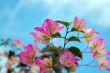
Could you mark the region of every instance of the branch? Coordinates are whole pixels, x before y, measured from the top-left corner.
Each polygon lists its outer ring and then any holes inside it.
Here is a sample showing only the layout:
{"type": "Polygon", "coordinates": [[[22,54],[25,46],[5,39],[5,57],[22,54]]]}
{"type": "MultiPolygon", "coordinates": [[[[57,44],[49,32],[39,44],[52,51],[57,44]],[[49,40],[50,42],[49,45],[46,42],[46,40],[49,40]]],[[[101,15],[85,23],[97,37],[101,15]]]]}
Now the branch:
{"type": "Polygon", "coordinates": [[[81,66],[85,66],[97,68],[99,66],[95,65],[78,65],[81,66]]]}
{"type": "MultiPolygon", "coordinates": [[[[89,44],[87,44],[87,46],[82,52],[82,53],[86,53],[84,52],[89,48],[89,44]]],[[[90,53],[90,52],[89,51],[89,53],[90,53]]]]}
{"type": "Polygon", "coordinates": [[[92,61],[88,63],[83,65],[78,65],[81,66],[85,66],[92,67],[96,67],[97,68],[99,66],[95,65],[90,65],[97,62],[95,60],[94,57],[92,61]]]}
{"type": "Polygon", "coordinates": [[[78,30],[77,39],[79,36],[79,32],[78,30]]]}
{"type": "Polygon", "coordinates": [[[69,27],[66,27],[66,33],[64,39],[64,44],[63,51],[61,52],[63,52],[67,43],[67,36],[69,27]]]}

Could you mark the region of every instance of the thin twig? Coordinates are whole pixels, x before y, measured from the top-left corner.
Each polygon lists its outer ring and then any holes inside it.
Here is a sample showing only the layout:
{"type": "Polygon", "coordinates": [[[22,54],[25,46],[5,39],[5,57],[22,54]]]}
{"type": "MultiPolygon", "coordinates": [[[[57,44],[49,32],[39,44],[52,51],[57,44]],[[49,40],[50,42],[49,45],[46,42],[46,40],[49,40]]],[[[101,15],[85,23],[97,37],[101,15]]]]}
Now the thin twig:
{"type": "Polygon", "coordinates": [[[78,38],[79,36],[79,30],[77,36],[78,38]]]}
{"type": "Polygon", "coordinates": [[[91,52],[82,52],[80,53],[85,53],[89,54],[91,52]]]}
{"type": "Polygon", "coordinates": [[[82,52],[82,53],[86,51],[89,47],[89,44],[87,44],[87,46],[82,52]]]}
{"type": "Polygon", "coordinates": [[[53,37],[56,38],[66,38],[64,37],[53,37]]]}
{"type": "Polygon", "coordinates": [[[67,36],[69,27],[66,27],[66,33],[64,39],[64,44],[63,51],[61,52],[63,52],[67,43],[67,36]]]}
{"type": "Polygon", "coordinates": [[[97,65],[78,65],[80,66],[84,66],[93,67],[97,68],[97,65]]]}
{"type": "Polygon", "coordinates": [[[83,65],[79,65],[79,66],[83,66],[94,67],[98,67],[97,64],[95,65],[92,64],[97,62],[95,61],[94,56],[92,61],[88,63],[83,65]]]}

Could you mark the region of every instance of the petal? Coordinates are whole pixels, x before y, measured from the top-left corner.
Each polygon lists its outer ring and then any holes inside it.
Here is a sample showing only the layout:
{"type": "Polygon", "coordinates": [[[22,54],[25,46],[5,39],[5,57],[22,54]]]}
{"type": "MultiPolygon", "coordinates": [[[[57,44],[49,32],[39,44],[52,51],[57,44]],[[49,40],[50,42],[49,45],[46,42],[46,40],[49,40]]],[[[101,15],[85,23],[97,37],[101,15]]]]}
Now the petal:
{"type": "Polygon", "coordinates": [[[78,21],[78,17],[76,16],[75,16],[74,20],[74,24],[75,26],[78,21]]]}
{"type": "Polygon", "coordinates": [[[110,71],[110,68],[107,67],[106,70],[110,71]]]}

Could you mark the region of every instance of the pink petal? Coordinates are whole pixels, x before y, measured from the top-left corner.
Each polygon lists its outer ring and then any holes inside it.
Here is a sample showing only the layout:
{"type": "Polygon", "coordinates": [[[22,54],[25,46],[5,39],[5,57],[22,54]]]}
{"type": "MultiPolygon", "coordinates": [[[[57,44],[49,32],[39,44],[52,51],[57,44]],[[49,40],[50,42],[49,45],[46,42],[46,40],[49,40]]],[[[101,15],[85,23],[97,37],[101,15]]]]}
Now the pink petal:
{"type": "Polygon", "coordinates": [[[107,67],[106,70],[110,71],[110,68],[107,67]]]}
{"type": "Polygon", "coordinates": [[[75,25],[78,21],[78,17],[76,15],[74,19],[74,23],[75,25]]]}
{"type": "Polygon", "coordinates": [[[108,51],[106,51],[106,55],[110,55],[110,52],[108,51]]]}
{"type": "Polygon", "coordinates": [[[59,27],[58,30],[59,31],[65,27],[63,26],[61,27],[59,27]]]}

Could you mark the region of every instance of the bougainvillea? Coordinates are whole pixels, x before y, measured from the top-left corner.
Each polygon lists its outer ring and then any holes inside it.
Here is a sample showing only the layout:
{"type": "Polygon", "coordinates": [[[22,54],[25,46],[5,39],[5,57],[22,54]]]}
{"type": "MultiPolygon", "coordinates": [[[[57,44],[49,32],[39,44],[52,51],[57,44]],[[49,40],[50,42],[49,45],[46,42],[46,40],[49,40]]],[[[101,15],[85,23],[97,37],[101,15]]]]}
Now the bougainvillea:
{"type": "Polygon", "coordinates": [[[17,39],[19,38],[12,40],[14,39],[4,39],[0,38],[0,49],[2,49],[3,51],[0,50],[0,63],[3,63],[3,65],[0,64],[1,70],[0,68],[0,73],[23,73],[27,70],[26,69],[27,66],[22,64],[21,63],[18,55],[20,51],[21,49],[22,51],[22,47],[21,47],[23,43],[24,42],[20,39],[17,39]],[[5,66],[5,71],[4,69],[5,66]],[[5,58],[5,62],[4,60],[5,58]]]}
{"type": "MultiPolygon", "coordinates": [[[[105,43],[104,39],[100,38],[96,38],[96,34],[97,35],[100,33],[95,31],[94,32],[94,28],[89,28],[91,29],[86,28],[86,21],[83,19],[78,19],[78,17],[75,17],[73,21],[74,22],[69,22],[57,20],[55,21],[51,19],[46,19],[42,25],[42,27],[36,27],[34,28],[36,32],[30,32],[30,34],[34,37],[35,45],[38,45],[40,43],[44,44],[45,46],[46,47],[39,50],[38,47],[31,44],[24,46],[24,49],[19,55],[21,62],[22,63],[27,65],[28,67],[29,65],[30,71],[32,73],[50,73],[54,72],[58,73],[62,73],[62,68],[64,68],[69,72],[73,72],[79,67],[77,66],[81,66],[79,63],[78,62],[82,60],[83,56],[83,52],[84,54],[86,49],[90,49],[89,53],[92,55],[97,62],[98,64],[94,65],[96,66],[91,65],[91,63],[84,65],[81,65],[83,66],[88,66],[99,67],[101,69],[105,69],[110,70],[109,65],[110,67],[110,59],[108,57],[110,54],[110,52],[105,49],[104,43],[105,43]],[[82,51],[77,47],[78,46],[73,45],[69,47],[66,47],[67,43],[71,41],[75,42],[79,42],[83,41],[79,39],[84,39],[85,43],[89,44],[88,45],[88,47],[82,51]],[[54,44],[53,44],[52,40],[55,38],[59,38],[64,39],[64,45],[58,46],[54,44]],[[61,30],[65,30],[65,29],[62,28],[66,28],[66,30],[65,34],[63,35],[61,35],[59,31],[61,30]],[[69,33],[79,33],[76,36],[74,35],[67,37],[69,33]],[[82,34],[81,37],[79,36],[80,32],[82,34]],[[35,54],[40,54],[40,56],[39,56],[35,54]]],[[[57,44],[60,43],[59,41],[57,44]]]]}
{"type": "MultiPolygon", "coordinates": [[[[101,38],[96,38],[96,34],[97,35],[101,33],[95,31],[93,27],[88,29],[87,27],[86,29],[86,21],[83,19],[78,19],[78,17],[75,17],[73,21],[74,22],[69,22],[57,20],[55,21],[51,19],[46,19],[42,25],[42,27],[36,27],[34,28],[36,32],[30,32],[30,33],[34,38],[34,40],[35,44],[29,44],[24,46],[23,49],[20,47],[22,43],[22,40],[20,39],[13,39],[15,40],[7,39],[0,39],[0,46],[8,46],[12,49],[6,52],[0,52],[0,56],[8,57],[7,58],[8,60],[6,64],[5,65],[7,69],[6,68],[6,72],[11,73],[50,73],[62,73],[62,69],[64,68],[69,72],[73,72],[80,66],[86,66],[95,67],[101,69],[105,69],[110,71],[110,61],[109,57],[110,53],[106,48],[104,45],[105,44],[105,40],[101,38]],[[84,64],[80,64],[79,61],[81,62],[83,59],[83,53],[90,53],[91,57],[92,55],[94,60],[93,59],[90,63],[84,64]],[[68,48],[67,45],[69,42],[80,42],[78,43],[83,42],[83,40],[88,44],[87,47],[83,51],[81,47],[80,49],[75,45],[71,44],[70,48],[69,46],[68,48]],[[60,42],[64,42],[64,44],[63,45],[59,45],[60,43],[58,40],[57,45],[52,41],[56,38],[63,39],[65,40],[60,42]],[[44,48],[40,48],[38,47],[39,43],[44,44],[45,46],[44,48]],[[66,28],[66,32],[63,32],[66,34],[61,35],[60,30],[65,31],[66,28]],[[95,65],[91,65],[95,62],[96,62],[95,65]],[[76,33],[76,35],[73,35],[73,33],[76,33]],[[71,34],[72,35],[68,37],[69,34],[71,34]],[[17,65],[14,67],[13,69],[13,65],[17,65]],[[21,53],[16,53],[18,51],[21,53]],[[88,50],[90,51],[87,51],[88,50]]],[[[0,68],[1,70],[1,66],[0,68]]]]}

